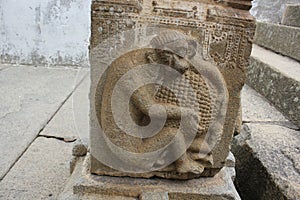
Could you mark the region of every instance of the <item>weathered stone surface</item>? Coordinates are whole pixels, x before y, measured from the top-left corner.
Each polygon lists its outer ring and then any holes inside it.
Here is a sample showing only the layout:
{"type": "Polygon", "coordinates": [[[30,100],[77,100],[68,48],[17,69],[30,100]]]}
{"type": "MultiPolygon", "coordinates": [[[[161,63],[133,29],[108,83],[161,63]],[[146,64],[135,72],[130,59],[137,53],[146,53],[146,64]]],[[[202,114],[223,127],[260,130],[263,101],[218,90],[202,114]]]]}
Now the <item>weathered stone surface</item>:
{"type": "Polygon", "coordinates": [[[298,112],[300,108],[300,64],[294,60],[284,57],[262,48],[254,45],[252,53],[251,63],[248,69],[247,84],[263,95],[265,97],[280,111],[289,119],[294,123],[300,127],[300,112],[298,112]]]}
{"type": "Polygon", "coordinates": [[[0,170],[0,179],[4,178],[3,177],[18,158],[44,127],[74,88],[74,81],[78,70],[65,68],[66,69],[44,68],[25,66],[17,66],[3,69],[0,73],[0,147],[1,151],[0,170]]]}
{"type": "Polygon", "coordinates": [[[69,196],[64,192],[66,194],[62,194],[59,200],[139,200],[136,198],[124,197],[116,196],[114,197],[106,195],[95,194],[91,194],[75,195],[77,196],[73,195],[70,192],[69,196]]]}
{"type": "Polygon", "coordinates": [[[73,191],[73,187],[78,180],[79,176],[82,172],[82,167],[79,166],[83,164],[82,163],[84,158],[78,158],[78,163],[76,169],[76,170],[69,179],[65,185],[64,189],[61,192],[58,196],[57,199],[60,200],[109,200],[137,200],[137,198],[120,196],[115,196],[99,194],[84,193],[82,194],[74,194],[73,191]]]}
{"type": "Polygon", "coordinates": [[[251,88],[249,86],[245,85],[242,91],[241,99],[242,105],[242,119],[243,123],[262,123],[275,124],[287,127],[288,128],[294,129],[298,129],[298,126],[289,121],[288,120],[287,118],[274,107],[273,107],[271,103],[261,95],[251,88]]]}
{"type": "Polygon", "coordinates": [[[87,153],[87,148],[88,148],[87,144],[85,144],[81,141],[79,140],[75,142],[73,147],[72,154],[73,156],[80,157],[85,156],[87,153]]]}
{"type": "Polygon", "coordinates": [[[287,26],[268,23],[262,22],[257,22],[257,26],[254,41],[254,43],[272,50],[273,51],[282,54],[300,61],[300,28],[296,27],[287,26]]]}
{"type": "Polygon", "coordinates": [[[139,196],[139,200],[169,200],[169,197],[167,192],[145,192],[147,193],[143,193],[139,196]]]}
{"type": "MultiPolygon", "coordinates": [[[[86,144],[89,143],[89,127],[90,129],[89,123],[90,105],[89,101],[90,81],[90,74],[88,74],[86,78],[84,78],[82,82],[78,87],[73,94],[72,99],[73,105],[73,109],[72,111],[74,116],[74,120],[79,138],[83,141],[82,142],[86,144]]],[[[80,74],[86,75],[87,71],[83,70],[80,74]]]]}
{"type": "Polygon", "coordinates": [[[71,158],[72,144],[55,139],[50,139],[42,137],[38,137],[0,183],[0,199],[6,200],[21,199],[27,200],[38,199],[57,199],[58,194],[62,191],[69,177],[69,167],[68,162],[71,158]]]}
{"type": "Polygon", "coordinates": [[[84,140],[87,144],[89,122],[88,121],[89,110],[88,93],[90,84],[89,77],[89,69],[80,69],[77,73],[74,82],[77,86],[72,94],[55,115],[47,125],[43,131],[44,136],[52,137],[63,138],[67,140],[72,138],[84,140]]]}
{"type": "Polygon", "coordinates": [[[12,65],[0,64],[0,71],[6,68],[11,67],[12,67],[12,65]]]}
{"type": "Polygon", "coordinates": [[[291,5],[287,5],[285,10],[283,14],[282,20],[282,24],[289,26],[300,27],[300,4],[289,4],[291,5]]]}
{"type": "Polygon", "coordinates": [[[186,181],[161,179],[160,178],[152,179],[135,178],[125,177],[115,177],[92,175],[90,174],[88,157],[83,161],[79,161],[73,174],[70,183],[68,183],[67,188],[73,188],[69,185],[73,185],[74,195],[71,192],[67,193],[63,192],[60,197],[60,199],[75,199],[82,195],[89,197],[89,194],[108,195],[110,199],[118,198],[147,199],[157,199],[161,200],[168,199],[178,200],[191,199],[219,200],[224,199],[236,200],[240,199],[238,194],[235,189],[232,180],[234,178],[235,174],[234,168],[228,167],[223,168],[215,177],[195,179],[186,181]]]}
{"type": "MultiPolygon", "coordinates": [[[[240,92],[245,81],[245,71],[252,46],[252,42],[255,26],[254,20],[242,5],[250,4],[245,2],[226,1],[225,5],[239,9],[234,9],[224,6],[224,2],[196,1],[167,1],[160,0],[152,2],[136,0],[125,1],[102,1],[94,0],[92,4],[91,66],[91,91],[90,95],[91,105],[91,148],[92,160],[91,169],[92,173],[101,174],[108,171],[110,175],[125,176],[140,176],[147,177],[158,176],[166,178],[185,179],[203,176],[213,176],[223,167],[228,153],[240,104],[240,92]],[[165,155],[167,151],[159,151],[169,143],[177,132],[180,137],[185,137],[181,128],[178,132],[182,113],[178,101],[178,97],[161,87],[140,87],[128,100],[128,109],[120,103],[127,102],[125,91],[130,91],[132,84],[146,82],[136,71],[132,79],[121,82],[123,96],[118,98],[118,109],[114,109],[112,98],[114,94],[116,85],[126,73],[135,68],[149,64],[160,64],[180,71],[182,77],[190,81],[193,89],[199,93],[194,99],[186,89],[188,84],[176,85],[177,81],[172,80],[171,89],[175,88],[173,92],[183,92],[179,96],[187,99],[187,104],[199,104],[199,112],[189,113],[188,117],[197,115],[202,120],[199,124],[192,119],[186,121],[198,125],[195,139],[184,149],[182,143],[189,143],[184,138],[175,140],[172,153],[184,150],[176,159],[169,163],[162,159],[174,156],[165,155]],[[148,138],[133,137],[136,126],[126,129],[118,124],[124,120],[124,126],[133,121],[135,125],[148,126],[148,122],[161,121],[162,107],[167,109],[167,122],[157,134],[148,138]],[[109,170],[102,171],[103,163],[119,171],[109,170]],[[158,158],[149,157],[153,152],[161,153],[158,158]],[[155,103],[161,105],[160,109],[152,107],[155,103]],[[124,112],[114,116],[114,110],[124,112]],[[161,48],[170,52],[157,50],[161,48]],[[149,167],[154,169],[142,171],[149,167]],[[113,166],[112,162],[116,163],[117,167],[113,166]],[[101,127],[105,134],[101,134],[101,127]],[[129,157],[123,156],[130,153],[129,157]],[[103,139],[104,135],[108,140],[103,139]],[[239,4],[237,7],[233,3],[239,4]]],[[[144,77],[158,77],[150,73],[144,77]]],[[[163,78],[163,73],[159,73],[163,81],[171,74],[163,78]]],[[[198,106],[193,106],[193,112],[198,106]]],[[[184,104],[183,108],[190,108],[184,104]]]]}
{"type": "Polygon", "coordinates": [[[246,200],[252,200],[259,199],[263,200],[278,199],[286,199],[293,200],[300,199],[300,170],[299,166],[300,156],[299,146],[300,140],[300,132],[276,125],[264,124],[254,124],[250,123],[245,125],[241,134],[235,137],[232,149],[236,159],[236,171],[237,169],[236,185],[242,198],[246,200]]]}
{"type": "Polygon", "coordinates": [[[250,11],[253,16],[259,21],[264,21],[272,23],[280,23],[282,18],[283,13],[285,9],[288,4],[299,3],[299,0],[253,0],[252,3],[252,7],[250,11]]]}

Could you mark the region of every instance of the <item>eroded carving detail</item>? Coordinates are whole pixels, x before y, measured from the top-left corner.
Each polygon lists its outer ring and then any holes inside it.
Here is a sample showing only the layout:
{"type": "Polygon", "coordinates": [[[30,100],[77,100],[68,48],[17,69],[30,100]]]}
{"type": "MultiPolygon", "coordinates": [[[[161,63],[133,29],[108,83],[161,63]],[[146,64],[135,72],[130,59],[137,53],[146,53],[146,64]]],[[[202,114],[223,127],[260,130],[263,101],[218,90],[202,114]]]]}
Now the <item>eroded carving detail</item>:
{"type": "MultiPolygon", "coordinates": [[[[132,29],[136,29],[133,42],[139,41],[146,37],[148,27],[156,26],[179,31],[184,35],[195,39],[200,45],[195,49],[178,35],[173,35],[171,40],[167,39],[169,35],[160,34],[152,40],[152,47],[161,50],[142,50],[138,53],[132,52],[121,58],[112,65],[106,77],[112,77],[117,80],[128,71],[130,67],[135,67],[139,64],[154,63],[167,65],[181,73],[184,80],[178,80],[169,83],[169,89],[163,86],[140,89],[133,94],[132,101],[134,105],[130,110],[133,114],[133,118],[137,124],[145,126],[149,123],[149,110],[152,104],[161,104],[167,111],[167,120],[162,131],[156,137],[149,139],[138,139],[121,132],[116,137],[116,131],[119,132],[118,126],[108,127],[114,120],[106,121],[111,115],[103,112],[106,105],[98,102],[97,115],[101,125],[107,124],[108,136],[114,144],[118,145],[131,152],[141,153],[154,151],[169,142],[180,128],[180,115],[179,107],[187,108],[196,107],[198,112],[190,113],[192,109],[187,112],[192,116],[198,116],[199,120],[197,124],[196,136],[182,156],[175,162],[162,169],[147,174],[131,174],[113,171],[106,169],[102,172],[99,163],[92,164],[93,173],[127,176],[125,175],[144,177],[159,176],[169,178],[190,178],[214,175],[224,164],[225,157],[229,150],[230,139],[233,133],[235,120],[239,107],[239,92],[244,83],[245,71],[251,51],[252,40],[254,33],[255,23],[246,10],[249,6],[248,1],[240,4],[230,0],[214,3],[209,0],[201,2],[189,0],[183,2],[179,1],[135,1],[124,2],[106,0],[103,5],[99,5],[100,0],[93,3],[98,8],[94,10],[92,28],[94,32],[91,39],[93,47],[112,36],[122,37],[122,32],[132,29]],[[229,89],[225,92],[224,88],[219,88],[207,80],[207,77],[214,77],[215,72],[209,73],[205,76],[197,71],[197,66],[207,62],[222,75],[223,85],[229,89]],[[228,110],[221,106],[223,102],[227,102],[221,96],[226,96],[227,91],[229,95],[228,110]],[[188,91],[189,85],[196,93],[195,98],[190,98],[188,91]],[[180,47],[183,52],[194,51],[195,55],[188,56],[176,49],[180,47]],[[205,136],[211,130],[214,134],[206,141],[205,136]],[[216,141],[216,148],[210,148],[210,141],[216,141]],[[122,68],[118,68],[117,62],[127,66],[122,68]],[[236,10],[223,5],[242,9],[236,10]],[[198,61],[193,63],[189,59],[198,61]],[[226,120],[222,122],[222,120],[226,115],[226,120]],[[175,47],[169,47],[172,43],[175,47]],[[156,141],[165,141],[160,143],[156,141]],[[200,145],[203,149],[199,149],[200,145]]],[[[175,141],[173,151],[181,151],[185,145],[185,134],[183,133],[180,140],[175,141]]],[[[101,50],[102,54],[95,59],[102,63],[101,58],[106,59],[107,50],[112,47],[108,47],[101,50]]],[[[122,48],[122,42],[116,39],[119,43],[111,46],[115,49],[122,48]]],[[[115,83],[104,87],[104,93],[112,89],[115,83]]],[[[158,120],[162,113],[158,110],[152,113],[158,120]]],[[[165,164],[163,160],[158,160],[154,165],[159,166],[165,164]]],[[[134,163],[139,166],[144,163],[134,163]]],[[[103,95],[97,93],[96,96],[103,95]]]]}

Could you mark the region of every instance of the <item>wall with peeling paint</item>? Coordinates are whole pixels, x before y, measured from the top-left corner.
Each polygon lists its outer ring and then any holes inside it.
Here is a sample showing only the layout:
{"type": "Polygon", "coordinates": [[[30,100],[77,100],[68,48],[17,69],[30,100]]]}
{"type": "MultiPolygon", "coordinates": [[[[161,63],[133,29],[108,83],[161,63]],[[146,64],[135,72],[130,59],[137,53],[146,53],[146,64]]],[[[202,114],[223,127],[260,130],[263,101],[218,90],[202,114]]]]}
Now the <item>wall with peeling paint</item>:
{"type": "Polygon", "coordinates": [[[88,49],[90,33],[90,0],[0,0],[0,63],[13,63],[39,65],[61,65],[88,66],[88,49]]]}

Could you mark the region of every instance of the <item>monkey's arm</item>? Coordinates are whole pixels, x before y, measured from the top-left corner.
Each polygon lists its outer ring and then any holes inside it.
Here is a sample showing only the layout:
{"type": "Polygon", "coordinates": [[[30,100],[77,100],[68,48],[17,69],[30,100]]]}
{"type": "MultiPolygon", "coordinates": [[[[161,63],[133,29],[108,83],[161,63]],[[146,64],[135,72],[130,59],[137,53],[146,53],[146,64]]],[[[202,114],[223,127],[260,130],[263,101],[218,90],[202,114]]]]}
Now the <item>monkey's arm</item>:
{"type": "Polygon", "coordinates": [[[157,104],[158,104],[162,107],[158,107],[156,110],[152,110],[153,113],[151,113],[153,117],[158,118],[162,118],[164,113],[166,112],[167,114],[167,118],[170,119],[181,119],[181,117],[183,113],[188,114],[188,113],[193,114],[197,114],[192,109],[186,108],[180,108],[179,106],[175,105],[167,104],[163,103],[159,103],[154,100],[154,91],[150,86],[146,86],[141,88],[140,88],[133,93],[132,98],[133,101],[137,108],[143,113],[148,116],[149,116],[149,111],[151,106],[157,104]]]}

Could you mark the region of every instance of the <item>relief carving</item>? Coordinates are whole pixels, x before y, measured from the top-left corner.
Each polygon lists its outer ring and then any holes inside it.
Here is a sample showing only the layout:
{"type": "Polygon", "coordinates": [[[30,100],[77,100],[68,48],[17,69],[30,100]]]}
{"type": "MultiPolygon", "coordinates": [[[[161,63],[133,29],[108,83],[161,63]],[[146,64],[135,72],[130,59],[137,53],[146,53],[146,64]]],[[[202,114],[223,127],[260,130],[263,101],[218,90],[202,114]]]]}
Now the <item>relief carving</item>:
{"type": "Polygon", "coordinates": [[[91,47],[98,50],[91,54],[92,70],[91,102],[92,110],[92,137],[100,141],[98,134],[99,124],[103,130],[104,135],[107,163],[101,163],[96,155],[101,153],[96,142],[92,146],[91,173],[117,176],[150,177],[155,176],[167,178],[186,179],[204,176],[214,176],[224,165],[224,161],[229,153],[229,148],[240,106],[240,92],[245,80],[245,71],[251,51],[251,47],[255,24],[243,5],[239,10],[227,7],[223,5],[238,5],[227,1],[216,3],[209,1],[152,1],[136,1],[123,2],[117,1],[107,1],[102,5],[98,1],[94,1],[91,47]],[[125,45],[127,38],[124,32],[134,30],[130,37],[130,45],[125,45]],[[103,46],[103,42],[112,36],[114,44],[103,46]],[[117,170],[109,160],[110,158],[121,163],[117,170]],[[99,69],[105,68],[104,60],[108,67],[105,71],[105,76],[100,75],[99,69]],[[147,132],[146,128],[155,130],[160,129],[153,135],[147,132]],[[152,27],[164,28],[164,31],[152,31],[152,27]],[[115,57],[110,56],[111,51],[117,52],[115,57]],[[135,88],[134,84],[142,86],[135,88]],[[116,93],[116,88],[122,92],[116,93]],[[152,169],[147,172],[142,169],[152,169]]]}

